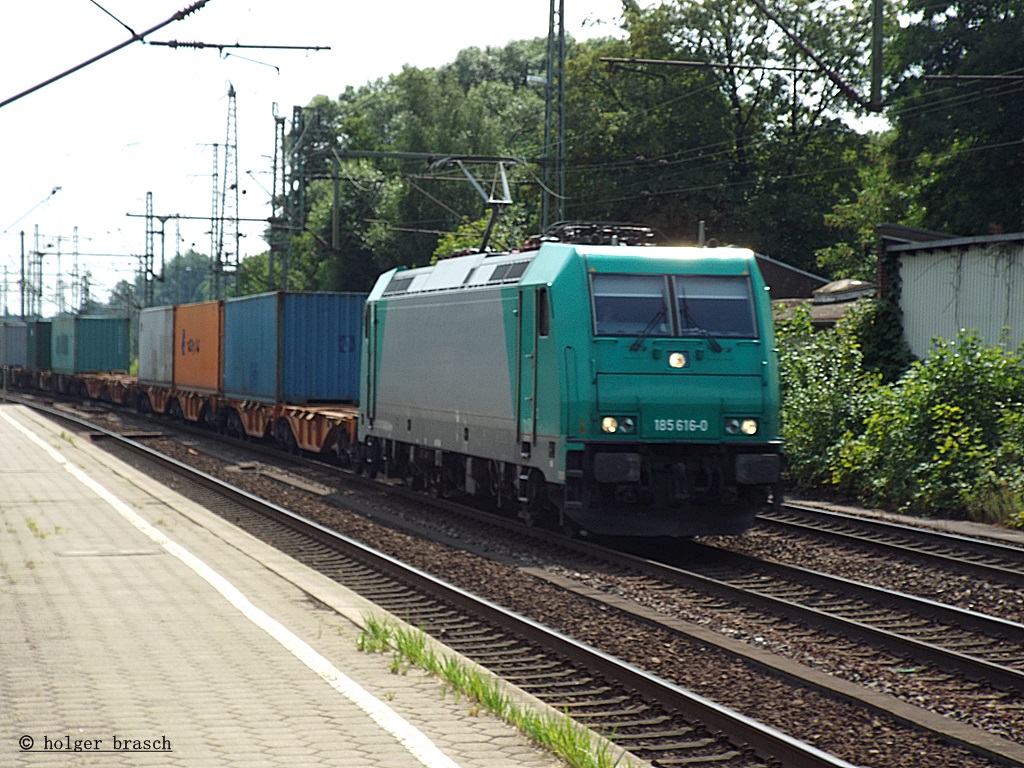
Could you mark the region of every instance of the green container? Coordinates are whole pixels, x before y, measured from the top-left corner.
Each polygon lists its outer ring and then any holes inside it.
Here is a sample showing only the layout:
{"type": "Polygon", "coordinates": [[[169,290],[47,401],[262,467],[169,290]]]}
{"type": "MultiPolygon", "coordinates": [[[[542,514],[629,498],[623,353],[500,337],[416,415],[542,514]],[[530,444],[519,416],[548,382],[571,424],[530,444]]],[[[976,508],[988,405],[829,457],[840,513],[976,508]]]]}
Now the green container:
{"type": "Polygon", "coordinates": [[[51,369],[52,356],[51,352],[52,324],[51,320],[36,320],[27,322],[27,367],[39,371],[47,371],[51,369]]]}
{"type": "Polygon", "coordinates": [[[114,371],[128,371],[130,364],[130,342],[129,319],[125,317],[81,316],[77,317],[57,318],[52,321],[52,336],[51,340],[52,370],[58,373],[69,374],[114,371]]]}

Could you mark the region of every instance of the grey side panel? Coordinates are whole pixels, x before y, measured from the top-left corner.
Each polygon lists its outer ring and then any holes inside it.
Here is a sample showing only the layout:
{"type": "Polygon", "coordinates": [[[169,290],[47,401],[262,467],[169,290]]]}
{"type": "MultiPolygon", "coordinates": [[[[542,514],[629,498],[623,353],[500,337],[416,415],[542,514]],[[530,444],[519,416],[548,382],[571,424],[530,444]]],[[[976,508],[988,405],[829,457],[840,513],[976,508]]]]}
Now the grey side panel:
{"type": "MultiPolygon", "coordinates": [[[[509,367],[508,347],[500,288],[412,296],[388,301],[380,363],[375,419],[370,434],[420,445],[510,461],[517,461],[513,383],[515,379],[509,367]]],[[[507,300],[514,306],[514,296],[507,300]]]]}

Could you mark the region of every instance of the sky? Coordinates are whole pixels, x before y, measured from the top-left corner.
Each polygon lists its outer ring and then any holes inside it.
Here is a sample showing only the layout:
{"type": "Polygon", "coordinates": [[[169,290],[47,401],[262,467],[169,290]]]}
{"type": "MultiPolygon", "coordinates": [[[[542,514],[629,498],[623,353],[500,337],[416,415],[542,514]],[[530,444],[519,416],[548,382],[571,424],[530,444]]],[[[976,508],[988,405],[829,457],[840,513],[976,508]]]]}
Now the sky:
{"type": "MultiPolygon", "coordinates": [[[[191,248],[210,254],[210,217],[213,204],[213,145],[217,143],[221,174],[228,127],[229,86],[236,92],[240,218],[265,219],[270,213],[275,112],[290,119],[293,106],[306,106],[319,93],[335,98],[349,86],[358,87],[401,71],[403,65],[425,68],[451,63],[461,48],[494,46],[547,35],[550,0],[518,0],[514,3],[481,3],[470,0],[379,0],[359,3],[343,0],[211,0],[182,20],[170,21],[190,0],[35,0],[0,4],[0,104],[0,185],[0,309],[19,314],[23,236],[25,252],[43,252],[43,315],[71,306],[73,274],[90,274],[90,297],[104,301],[119,280],[133,281],[146,247],[146,197],[151,192],[155,216],[193,216],[198,220],[168,219],[154,245],[157,264],[191,248]],[[31,93],[24,93],[170,20],[144,39],[227,45],[330,47],[320,51],[254,49],[176,48],[134,42],[31,93]]],[[[620,0],[565,0],[565,31],[576,39],[615,34],[620,0]]],[[[262,224],[242,222],[242,257],[266,251],[262,224]]]]}

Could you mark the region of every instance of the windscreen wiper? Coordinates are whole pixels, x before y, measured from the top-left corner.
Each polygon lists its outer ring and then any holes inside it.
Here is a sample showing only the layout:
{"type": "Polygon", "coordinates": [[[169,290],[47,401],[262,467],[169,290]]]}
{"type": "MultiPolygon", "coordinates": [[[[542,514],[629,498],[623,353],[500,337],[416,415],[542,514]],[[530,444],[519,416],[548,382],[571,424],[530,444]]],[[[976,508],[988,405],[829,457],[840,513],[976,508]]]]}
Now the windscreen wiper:
{"type": "Polygon", "coordinates": [[[682,318],[684,325],[683,330],[694,331],[706,339],[712,351],[719,354],[723,349],[720,343],[712,336],[708,330],[700,326],[695,322],[690,313],[687,300],[685,294],[680,296],[681,300],[682,318]]]}
{"type": "Polygon", "coordinates": [[[664,303],[659,310],[654,315],[637,338],[630,345],[629,349],[634,352],[638,351],[641,347],[646,339],[657,325],[666,317],[667,313],[664,303]]]}

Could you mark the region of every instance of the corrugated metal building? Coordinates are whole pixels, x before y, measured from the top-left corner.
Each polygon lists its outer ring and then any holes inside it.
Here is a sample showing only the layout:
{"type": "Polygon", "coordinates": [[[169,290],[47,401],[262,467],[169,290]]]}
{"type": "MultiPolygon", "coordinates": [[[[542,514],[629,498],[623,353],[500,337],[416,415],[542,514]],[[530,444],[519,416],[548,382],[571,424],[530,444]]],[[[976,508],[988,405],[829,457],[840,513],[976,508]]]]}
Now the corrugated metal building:
{"type": "Polygon", "coordinates": [[[899,303],[903,316],[904,336],[913,354],[920,358],[926,357],[934,338],[954,339],[961,329],[975,331],[986,344],[997,344],[1004,328],[1009,328],[1011,344],[1018,345],[1024,337],[1024,233],[964,238],[930,239],[925,242],[906,242],[881,232],[883,240],[883,263],[898,274],[898,283],[893,283],[891,274],[885,281],[889,287],[899,285],[899,303]]]}

